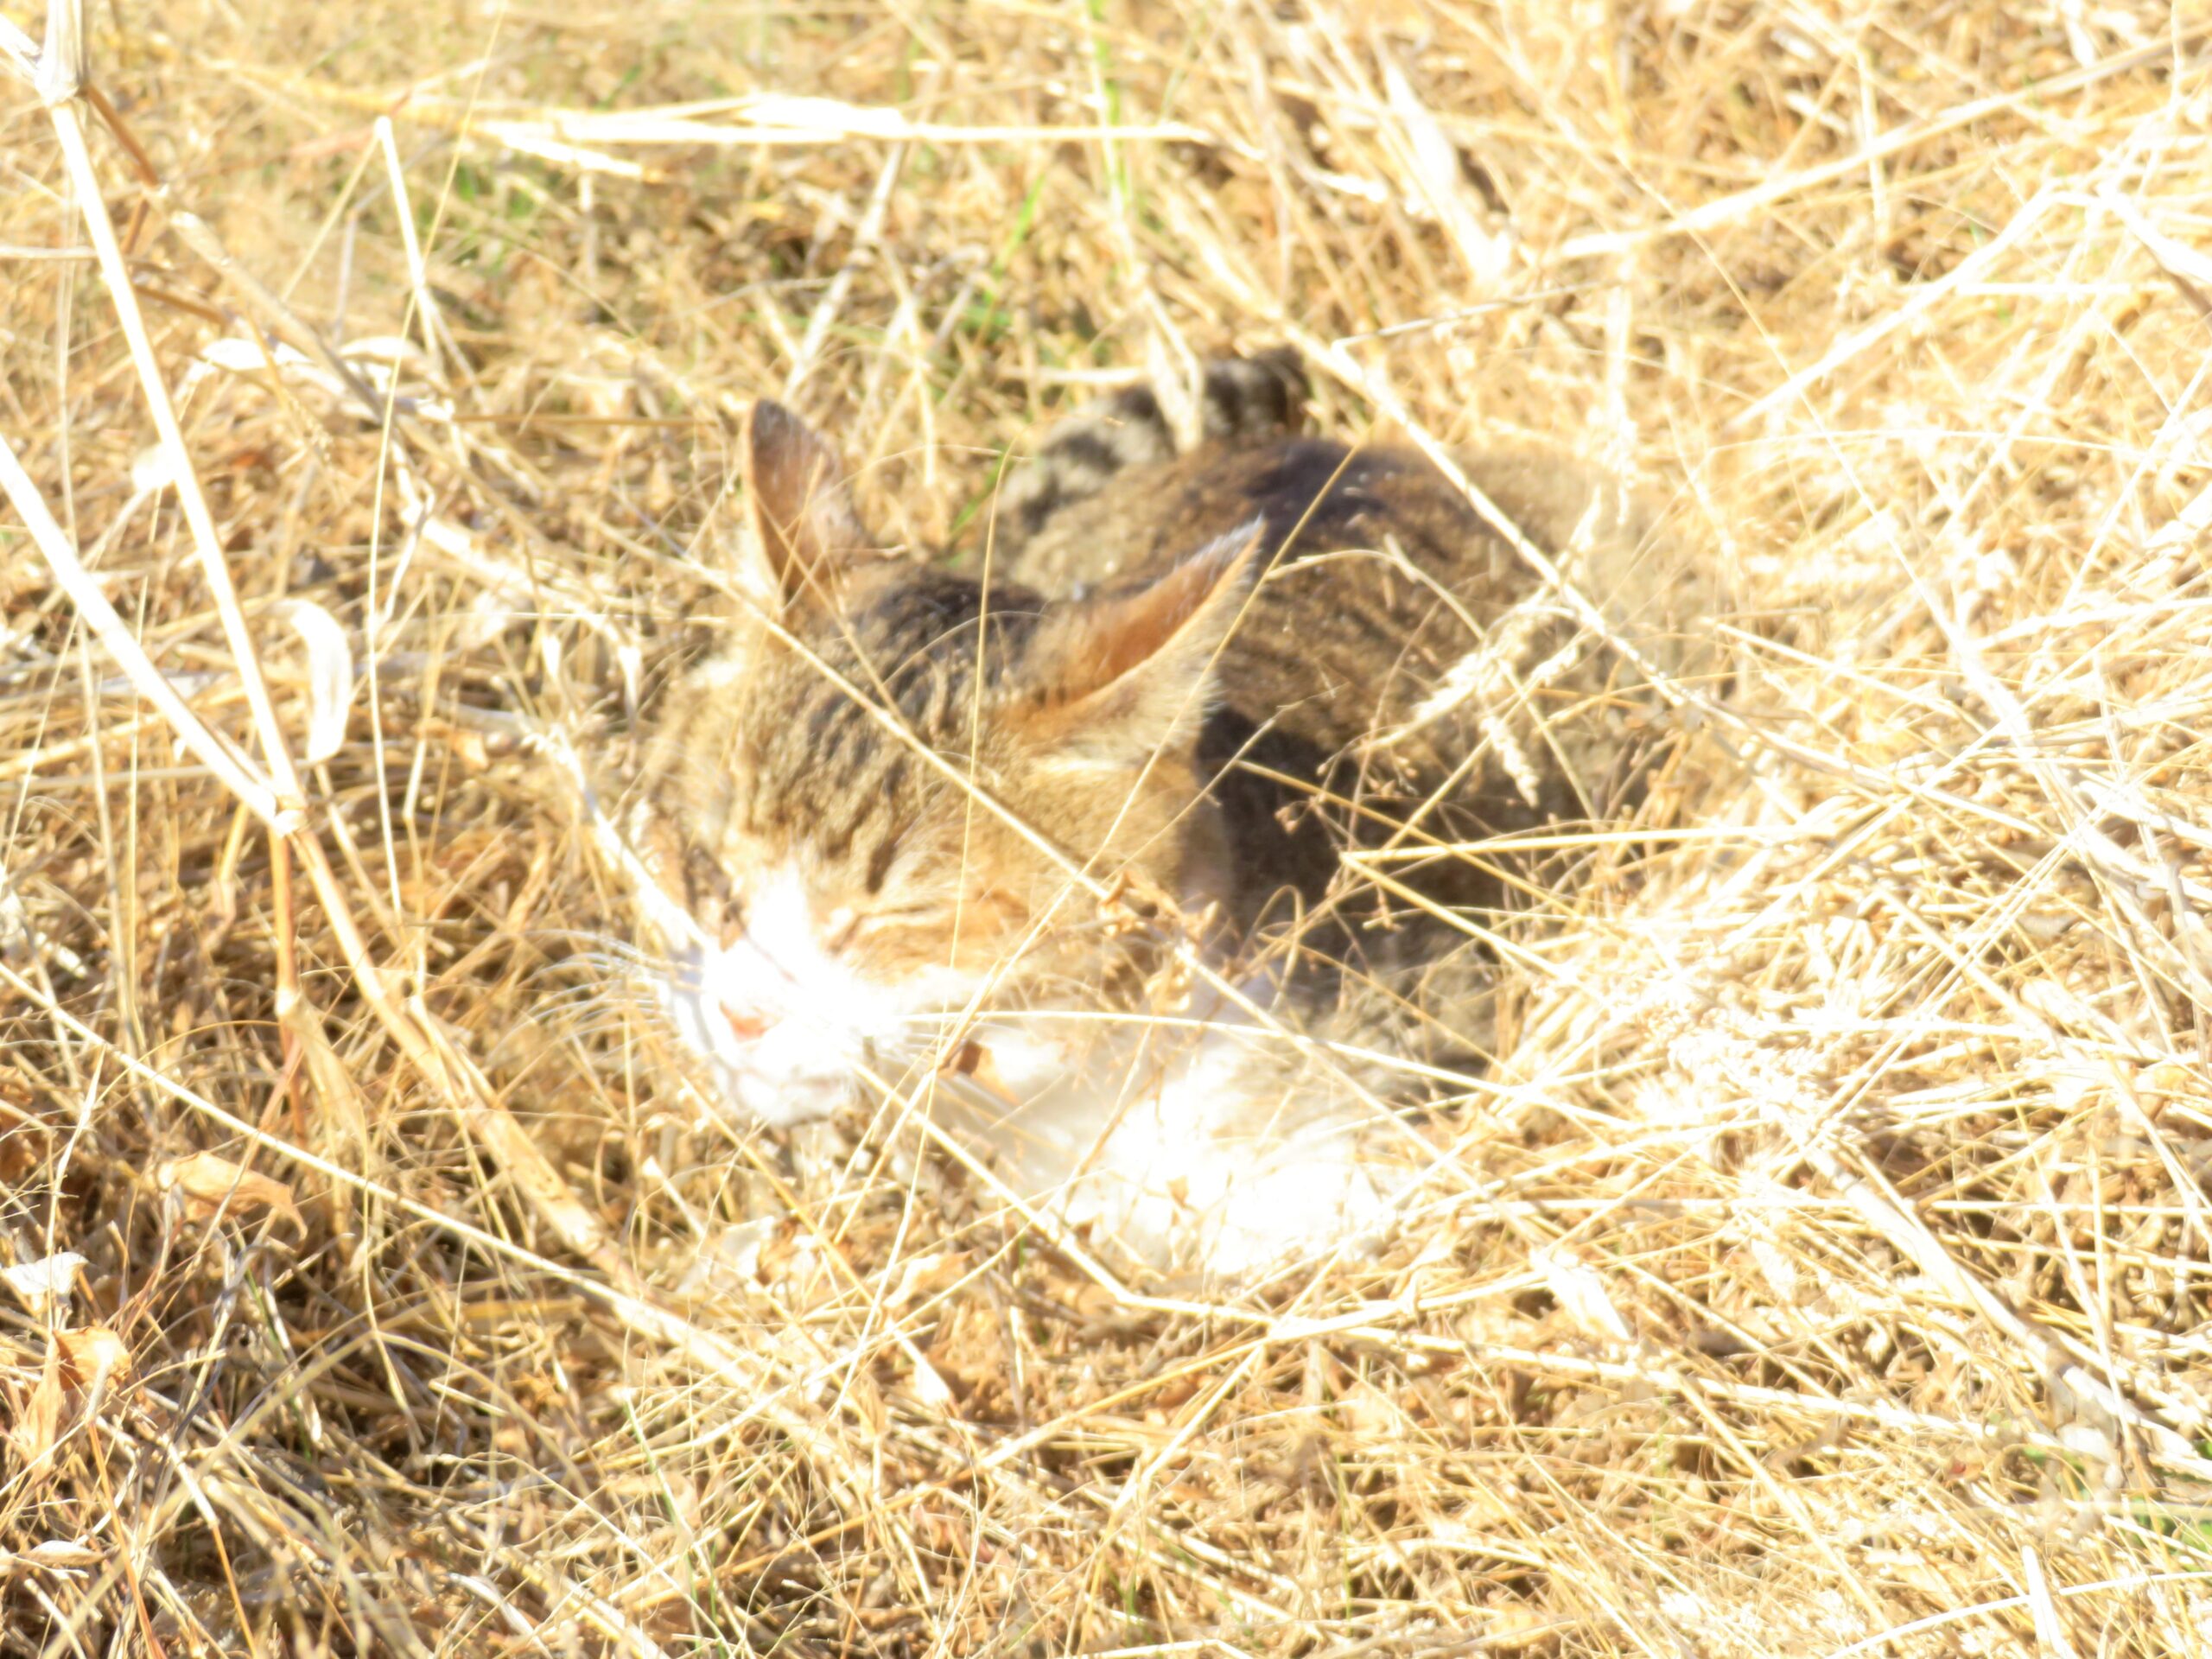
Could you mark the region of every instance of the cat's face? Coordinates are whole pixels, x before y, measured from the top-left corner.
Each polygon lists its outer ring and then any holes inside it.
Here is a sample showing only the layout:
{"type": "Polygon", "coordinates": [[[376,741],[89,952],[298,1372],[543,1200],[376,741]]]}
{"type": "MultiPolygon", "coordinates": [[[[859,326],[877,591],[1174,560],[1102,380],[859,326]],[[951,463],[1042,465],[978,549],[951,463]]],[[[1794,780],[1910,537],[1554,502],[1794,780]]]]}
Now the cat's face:
{"type": "Polygon", "coordinates": [[[1069,861],[1104,882],[1125,872],[1174,893],[1196,826],[1192,744],[1207,702],[1209,663],[1240,601],[1255,535],[1211,544],[1148,586],[1065,603],[872,553],[826,446],[778,405],[760,404],[748,421],[744,462],[753,531],[739,583],[753,613],[676,692],[654,734],[635,833],[658,882],[696,921],[705,943],[677,952],[661,989],[682,1034],[741,1110],[786,1122],[834,1109],[862,1065],[895,1079],[943,1044],[947,1016],[1028,1005],[1095,1003],[1128,963],[1114,920],[1068,874],[1069,861]]]}

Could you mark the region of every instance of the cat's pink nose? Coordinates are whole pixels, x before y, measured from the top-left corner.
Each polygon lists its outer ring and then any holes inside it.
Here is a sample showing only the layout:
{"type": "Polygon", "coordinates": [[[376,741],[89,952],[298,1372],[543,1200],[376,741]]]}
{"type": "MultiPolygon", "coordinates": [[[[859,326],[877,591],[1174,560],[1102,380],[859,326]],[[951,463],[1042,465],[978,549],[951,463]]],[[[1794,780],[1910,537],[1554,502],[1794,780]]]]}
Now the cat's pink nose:
{"type": "Polygon", "coordinates": [[[721,1010],[723,1016],[734,1035],[741,1042],[755,1041],[766,1035],[770,1023],[765,1020],[741,1014],[724,1005],[721,1010]]]}

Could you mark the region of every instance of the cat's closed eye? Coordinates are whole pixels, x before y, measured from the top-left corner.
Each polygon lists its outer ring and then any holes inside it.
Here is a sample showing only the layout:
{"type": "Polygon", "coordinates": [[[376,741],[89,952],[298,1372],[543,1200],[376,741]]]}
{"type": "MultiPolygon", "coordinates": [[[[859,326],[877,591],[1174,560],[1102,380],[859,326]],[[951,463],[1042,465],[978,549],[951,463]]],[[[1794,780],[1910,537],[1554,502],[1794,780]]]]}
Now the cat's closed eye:
{"type": "Polygon", "coordinates": [[[943,916],[945,906],[937,903],[917,902],[878,906],[851,915],[846,929],[848,939],[865,939],[902,928],[909,928],[930,924],[943,916]]]}

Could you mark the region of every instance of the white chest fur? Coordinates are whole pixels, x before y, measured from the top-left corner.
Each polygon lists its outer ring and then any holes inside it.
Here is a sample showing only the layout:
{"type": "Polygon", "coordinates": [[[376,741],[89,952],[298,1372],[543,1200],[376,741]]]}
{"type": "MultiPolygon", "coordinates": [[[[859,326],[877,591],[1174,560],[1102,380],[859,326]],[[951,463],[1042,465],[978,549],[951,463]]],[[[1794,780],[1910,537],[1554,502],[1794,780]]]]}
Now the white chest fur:
{"type": "Polygon", "coordinates": [[[1026,1198],[1166,1271],[1226,1278],[1370,1242],[1385,1220],[1404,1175],[1373,1157],[1373,1109],[1325,1064],[1288,1048],[1289,1039],[1217,998],[1179,1022],[1115,1022],[1044,1013],[988,1026],[977,1033],[978,1048],[990,1058],[990,1090],[955,1083],[940,1092],[946,1124],[996,1155],[1005,1176],[1026,1198]]]}
{"type": "MultiPolygon", "coordinates": [[[[970,1031],[975,1052],[988,1059],[972,1077],[932,1078],[929,1109],[950,1131],[989,1158],[1022,1199],[1168,1273],[1229,1279],[1372,1240],[1408,1182],[1404,1172],[1372,1156],[1376,1109],[1334,1067],[1217,992],[1205,989],[1173,1020],[1045,1010],[989,1016],[970,1031]]],[[[955,976],[931,976],[892,992],[853,976],[818,949],[785,884],[766,885],[745,938],[718,950],[694,939],[654,987],[675,1028],[737,1116],[781,1126],[822,1117],[851,1097],[873,1046],[916,1032],[915,1005],[959,1007],[974,988],[955,976]],[[732,1023],[733,1010],[753,1018],[744,1032],[732,1023]]],[[[1260,980],[1243,987],[1246,1002],[1264,1010],[1274,988],[1260,980]]]]}

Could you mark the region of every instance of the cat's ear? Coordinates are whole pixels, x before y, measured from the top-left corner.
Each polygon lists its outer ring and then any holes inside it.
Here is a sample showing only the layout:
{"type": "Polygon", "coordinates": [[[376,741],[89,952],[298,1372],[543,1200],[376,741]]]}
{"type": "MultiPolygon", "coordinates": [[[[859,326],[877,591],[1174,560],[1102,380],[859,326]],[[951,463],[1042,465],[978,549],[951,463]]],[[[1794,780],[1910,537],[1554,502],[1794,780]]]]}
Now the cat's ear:
{"type": "Polygon", "coordinates": [[[869,546],[869,539],[855,511],[841,461],[833,448],[783,405],[766,398],[754,401],[745,417],[741,449],[742,477],[760,566],[746,572],[757,599],[779,610],[804,597],[827,602],[837,566],[869,546]]]}
{"type": "Polygon", "coordinates": [[[1022,734],[1065,764],[1116,767],[1139,766],[1153,755],[1187,749],[1212,702],[1212,660],[1243,605],[1264,526],[1256,519],[1206,544],[1142,584],[1057,605],[1049,609],[1031,640],[1014,721],[1022,734]]]}

